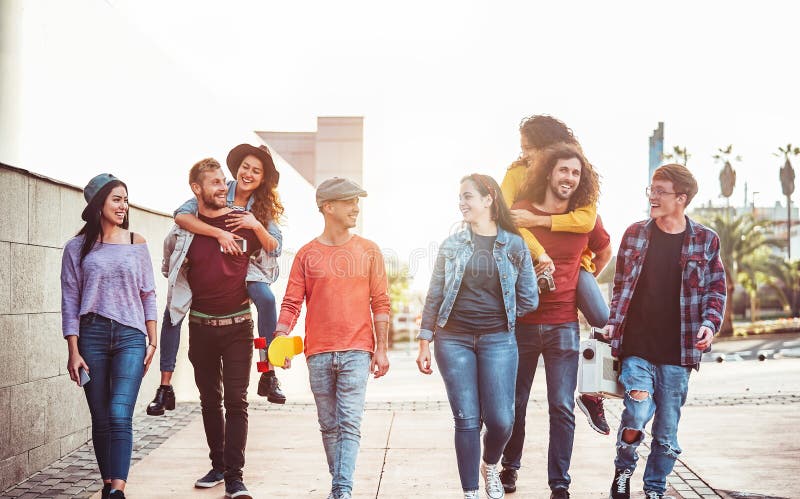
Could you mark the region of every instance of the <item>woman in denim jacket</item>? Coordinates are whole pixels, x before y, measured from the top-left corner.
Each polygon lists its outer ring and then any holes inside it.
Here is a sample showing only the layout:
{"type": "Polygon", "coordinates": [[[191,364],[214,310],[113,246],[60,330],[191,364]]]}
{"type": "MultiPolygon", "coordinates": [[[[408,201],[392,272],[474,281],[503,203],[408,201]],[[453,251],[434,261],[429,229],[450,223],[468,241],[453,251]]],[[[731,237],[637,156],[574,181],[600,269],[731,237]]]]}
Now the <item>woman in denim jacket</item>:
{"type": "MultiPolygon", "coordinates": [[[[236,180],[228,182],[227,205],[238,211],[231,214],[227,232],[211,226],[197,218],[197,200],[193,198],[184,203],[174,212],[175,222],[181,228],[193,233],[216,238],[222,250],[228,253],[242,253],[236,242],[235,230],[242,228],[267,231],[274,244],[254,254],[251,259],[247,277],[248,292],[258,312],[258,333],[271,343],[277,320],[275,297],[269,286],[277,277],[277,258],[281,253],[282,236],[276,222],[284,212],[277,191],[279,175],[269,152],[265,146],[256,147],[249,144],[240,144],[230,151],[227,158],[228,168],[236,180]]],[[[179,346],[182,318],[170,317],[168,305],[164,314],[161,333],[161,356],[160,360],[161,384],[147,410],[148,415],[161,415],[175,407],[175,396],[171,384],[179,346]]],[[[270,402],[283,404],[285,399],[273,369],[262,374],[258,387],[258,395],[267,397],[270,402]]],[[[164,261],[169,263],[171,255],[164,254],[164,261]]]]}
{"type": "Polygon", "coordinates": [[[459,206],[467,227],[444,241],[438,253],[423,312],[419,342],[418,369],[425,374],[432,374],[430,343],[436,337],[435,357],[444,381],[455,422],[455,445],[462,488],[466,498],[478,498],[479,469],[484,478],[486,492],[490,498],[504,497],[497,467],[503,448],[511,435],[514,418],[515,381],[518,362],[517,346],[514,332],[516,318],[536,309],[538,305],[538,292],[530,254],[513,223],[497,182],[490,176],[473,174],[461,180],[459,206]],[[483,456],[481,461],[480,429],[482,420],[486,427],[483,456]]]}

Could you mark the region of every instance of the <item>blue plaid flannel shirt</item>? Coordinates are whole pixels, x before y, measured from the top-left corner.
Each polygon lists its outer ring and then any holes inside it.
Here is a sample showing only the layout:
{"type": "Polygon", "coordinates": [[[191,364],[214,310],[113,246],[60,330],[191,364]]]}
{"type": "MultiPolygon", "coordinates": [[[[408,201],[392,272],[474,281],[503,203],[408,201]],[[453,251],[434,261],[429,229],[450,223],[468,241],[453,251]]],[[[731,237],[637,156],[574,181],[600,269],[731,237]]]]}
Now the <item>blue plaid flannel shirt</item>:
{"type": "MultiPolygon", "coordinates": [[[[716,335],[722,323],[727,291],[725,271],[719,255],[720,243],[717,234],[712,230],[686,217],[687,223],[686,233],[681,251],[682,280],[680,301],[681,319],[681,365],[686,366],[698,366],[703,352],[695,348],[696,336],[700,326],[708,326],[716,335]]],[[[614,356],[620,356],[624,333],[626,316],[645,260],[654,218],[632,224],[623,235],[617,256],[613,295],[610,307],[610,318],[608,324],[615,326],[611,343],[614,356]]]]}

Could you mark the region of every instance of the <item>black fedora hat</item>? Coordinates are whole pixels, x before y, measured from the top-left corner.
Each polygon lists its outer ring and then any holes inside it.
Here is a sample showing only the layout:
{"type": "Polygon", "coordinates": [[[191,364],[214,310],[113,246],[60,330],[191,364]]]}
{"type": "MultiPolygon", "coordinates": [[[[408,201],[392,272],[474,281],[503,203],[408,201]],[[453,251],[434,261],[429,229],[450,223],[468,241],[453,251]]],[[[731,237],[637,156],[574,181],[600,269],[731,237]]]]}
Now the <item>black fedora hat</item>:
{"type": "Polygon", "coordinates": [[[253,155],[262,162],[264,169],[265,181],[273,185],[277,186],[280,175],[276,168],[271,155],[267,147],[263,145],[257,147],[250,144],[243,143],[238,145],[231,149],[227,157],[226,162],[229,169],[235,180],[239,168],[244,158],[249,155],[253,155]]]}

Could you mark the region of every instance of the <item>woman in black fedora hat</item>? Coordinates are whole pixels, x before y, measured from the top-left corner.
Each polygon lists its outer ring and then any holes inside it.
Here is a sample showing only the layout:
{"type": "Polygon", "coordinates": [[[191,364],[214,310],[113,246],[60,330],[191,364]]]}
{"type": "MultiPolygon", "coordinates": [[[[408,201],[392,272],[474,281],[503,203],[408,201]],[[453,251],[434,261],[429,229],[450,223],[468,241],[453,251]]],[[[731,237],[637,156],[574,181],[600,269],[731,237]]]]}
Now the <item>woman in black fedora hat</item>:
{"type": "Polygon", "coordinates": [[[82,215],[86,223],[77,235],[68,241],[64,248],[61,277],[62,301],[62,332],[68,343],[68,371],[71,379],[83,387],[91,415],[93,444],[103,484],[102,498],[123,498],[131,460],[132,446],[132,416],[142,379],[156,350],[156,307],[155,286],[150,255],[144,238],[128,230],[129,223],[127,186],[111,174],[101,174],[94,177],[84,189],[84,196],[88,203],[82,215]]]}
{"type": "MultiPolygon", "coordinates": [[[[179,207],[174,213],[176,225],[193,233],[216,238],[222,250],[232,254],[242,254],[235,232],[239,229],[252,229],[257,232],[264,231],[269,244],[263,244],[263,250],[255,253],[251,259],[247,277],[248,292],[258,311],[258,335],[266,339],[267,345],[271,342],[277,321],[275,298],[269,285],[278,278],[278,259],[282,246],[282,234],[277,224],[284,211],[277,190],[280,175],[266,146],[255,146],[248,144],[240,144],[233,148],[227,156],[227,165],[235,180],[229,181],[227,200],[229,206],[235,210],[228,222],[228,231],[224,231],[207,224],[197,217],[197,202],[194,197],[179,207]]],[[[173,325],[166,310],[161,333],[162,342],[160,364],[162,382],[146,412],[151,415],[161,415],[175,407],[175,396],[170,382],[175,368],[180,338],[181,321],[173,325]]],[[[273,403],[283,404],[286,400],[273,369],[269,365],[269,371],[263,372],[258,385],[258,394],[273,403]]]]}

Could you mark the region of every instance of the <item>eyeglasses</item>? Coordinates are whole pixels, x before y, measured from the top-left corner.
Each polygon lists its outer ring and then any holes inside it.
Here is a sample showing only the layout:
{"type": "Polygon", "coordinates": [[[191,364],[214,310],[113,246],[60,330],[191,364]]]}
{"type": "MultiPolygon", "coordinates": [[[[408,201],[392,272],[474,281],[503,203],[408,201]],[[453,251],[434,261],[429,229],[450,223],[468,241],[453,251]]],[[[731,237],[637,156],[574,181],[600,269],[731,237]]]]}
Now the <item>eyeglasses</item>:
{"type": "Polygon", "coordinates": [[[664,195],[680,195],[684,193],[682,193],[664,191],[660,189],[653,189],[651,185],[645,188],[645,193],[648,198],[660,198],[664,195]]]}

